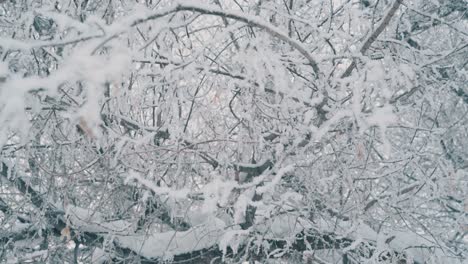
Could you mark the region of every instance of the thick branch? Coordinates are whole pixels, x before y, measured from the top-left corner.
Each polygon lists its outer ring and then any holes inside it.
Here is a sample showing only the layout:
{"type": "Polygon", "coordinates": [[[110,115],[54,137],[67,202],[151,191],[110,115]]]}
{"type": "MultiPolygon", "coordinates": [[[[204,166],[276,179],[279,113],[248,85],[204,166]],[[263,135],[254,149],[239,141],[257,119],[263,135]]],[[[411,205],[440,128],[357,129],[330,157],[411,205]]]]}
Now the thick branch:
{"type": "MultiPolygon", "coordinates": [[[[382,20],[379,25],[375,30],[366,40],[363,44],[360,50],[360,53],[364,55],[367,50],[369,49],[372,44],[378,37],[388,25],[390,21],[402,3],[403,0],[395,0],[393,4],[385,16],[382,20]]],[[[356,62],[354,59],[351,64],[342,75],[341,78],[349,77],[356,66],[356,62]]]]}

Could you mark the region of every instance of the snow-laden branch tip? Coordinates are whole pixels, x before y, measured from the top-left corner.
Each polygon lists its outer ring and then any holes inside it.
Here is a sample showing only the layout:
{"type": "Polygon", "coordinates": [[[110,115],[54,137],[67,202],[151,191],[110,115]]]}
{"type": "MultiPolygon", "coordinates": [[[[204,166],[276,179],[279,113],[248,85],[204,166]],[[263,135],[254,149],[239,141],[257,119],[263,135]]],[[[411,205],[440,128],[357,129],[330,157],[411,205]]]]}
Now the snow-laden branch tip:
{"type": "Polygon", "coordinates": [[[137,172],[132,170],[130,170],[127,175],[125,179],[125,183],[128,184],[132,184],[133,180],[140,184],[153,191],[155,194],[160,195],[168,195],[168,196],[173,198],[180,199],[186,198],[190,194],[190,190],[187,188],[185,188],[177,190],[172,189],[168,187],[160,187],[156,185],[153,181],[146,179],[137,172]]]}
{"type": "Polygon", "coordinates": [[[295,166],[293,165],[289,165],[287,166],[282,168],[277,171],[275,176],[274,177],[271,182],[267,183],[263,186],[258,187],[256,190],[257,193],[261,194],[272,190],[280,181],[283,176],[292,171],[293,171],[295,166]]]}

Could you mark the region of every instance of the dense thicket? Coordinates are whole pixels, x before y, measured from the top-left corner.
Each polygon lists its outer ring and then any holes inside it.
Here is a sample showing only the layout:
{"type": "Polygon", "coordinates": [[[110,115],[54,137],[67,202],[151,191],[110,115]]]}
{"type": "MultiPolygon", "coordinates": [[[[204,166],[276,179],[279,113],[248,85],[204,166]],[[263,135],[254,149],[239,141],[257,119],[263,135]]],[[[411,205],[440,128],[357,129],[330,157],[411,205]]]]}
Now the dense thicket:
{"type": "Polygon", "coordinates": [[[203,1],[109,0],[2,0],[0,6],[0,262],[69,263],[239,263],[256,260],[265,263],[456,263],[466,262],[468,237],[468,177],[467,0],[207,0],[203,1]]]}

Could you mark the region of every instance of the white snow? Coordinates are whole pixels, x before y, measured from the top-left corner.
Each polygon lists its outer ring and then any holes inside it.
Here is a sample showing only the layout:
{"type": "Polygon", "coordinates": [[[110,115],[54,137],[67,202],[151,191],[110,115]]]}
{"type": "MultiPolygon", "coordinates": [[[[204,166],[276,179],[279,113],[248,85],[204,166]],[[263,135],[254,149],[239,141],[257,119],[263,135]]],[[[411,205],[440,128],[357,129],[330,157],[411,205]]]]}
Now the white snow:
{"type": "Polygon", "coordinates": [[[190,230],[181,232],[173,231],[159,233],[149,234],[127,235],[129,236],[116,235],[115,238],[120,245],[138,253],[147,258],[171,258],[173,255],[186,253],[211,247],[217,245],[224,232],[225,225],[224,222],[216,218],[211,218],[203,224],[198,226],[192,227],[190,230]]]}
{"type": "Polygon", "coordinates": [[[124,220],[113,220],[109,221],[105,220],[101,213],[95,210],[87,209],[75,206],[69,205],[66,208],[66,214],[73,228],[82,231],[101,233],[116,234],[126,234],[133,233],[134,224],[128,222],[124,220]]]}

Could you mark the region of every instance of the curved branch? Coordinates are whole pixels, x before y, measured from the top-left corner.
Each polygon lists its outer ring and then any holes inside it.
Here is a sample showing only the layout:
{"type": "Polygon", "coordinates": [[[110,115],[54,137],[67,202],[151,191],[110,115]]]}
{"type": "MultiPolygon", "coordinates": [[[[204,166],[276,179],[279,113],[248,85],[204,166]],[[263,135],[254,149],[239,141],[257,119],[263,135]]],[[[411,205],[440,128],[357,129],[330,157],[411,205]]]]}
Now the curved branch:
{"type": "Polygon", "coordinates": [[[145,22],[163,17],[169,14],[182,11],[188,11],[197,12],[203,14],[218,16],[222,18],[228,18],[243,22],[251,26],[263,29],[264,30],[271,35],[287,43],[301,53],[309,62],[317,78],[319,77],[320,71],[317,63],[308,50],[298,41],[289,37],[287,33],[284,32],[280,29],[268,23],[263,21],[256,17],[237,12],[223,10],[213,6],[208,5],[194,4],[188,2],[184,2],[178,4],[172,8],[163,10],[153,14],[145,18],[138,19],[131,23],[132,27],[145,22]]]}

